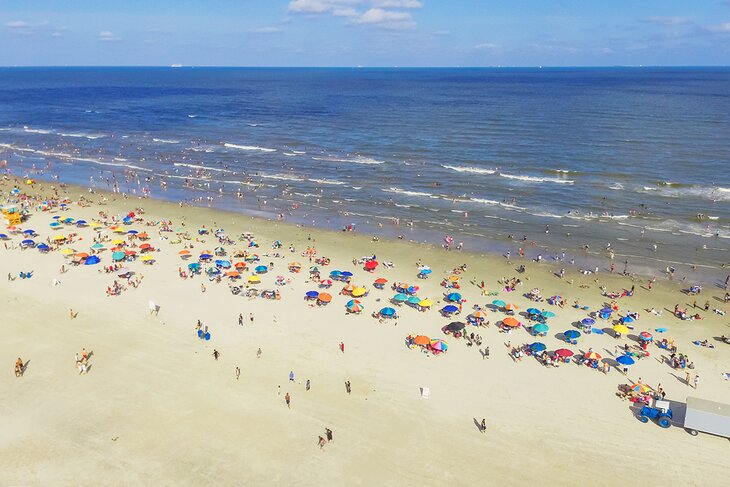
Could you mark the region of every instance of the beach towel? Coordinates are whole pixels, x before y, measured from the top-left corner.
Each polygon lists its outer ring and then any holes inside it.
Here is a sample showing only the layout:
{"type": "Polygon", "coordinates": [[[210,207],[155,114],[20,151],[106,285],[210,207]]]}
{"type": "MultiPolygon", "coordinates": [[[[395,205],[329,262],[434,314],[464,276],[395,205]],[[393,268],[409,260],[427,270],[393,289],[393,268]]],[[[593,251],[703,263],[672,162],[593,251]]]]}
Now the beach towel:
{"type": "Polygon", "coordinates": [[[655,331],[659,333],[662,333],[667,331],[667,328],[661,327],[663,328],[656,328],[655,331]]]}

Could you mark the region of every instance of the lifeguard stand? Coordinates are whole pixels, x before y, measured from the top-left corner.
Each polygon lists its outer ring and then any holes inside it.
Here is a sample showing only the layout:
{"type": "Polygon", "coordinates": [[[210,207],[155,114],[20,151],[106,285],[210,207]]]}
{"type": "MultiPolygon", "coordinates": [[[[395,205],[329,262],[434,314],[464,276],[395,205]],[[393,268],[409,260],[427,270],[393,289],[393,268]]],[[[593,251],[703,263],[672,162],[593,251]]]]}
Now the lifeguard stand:
{"type": "Polygon", "coordinates": [[[22,216],[20,212],[16,206],[6,206],[1,209],[3,218],[7,223],[9,225],[17,225],[21,223],[22,216]]]}

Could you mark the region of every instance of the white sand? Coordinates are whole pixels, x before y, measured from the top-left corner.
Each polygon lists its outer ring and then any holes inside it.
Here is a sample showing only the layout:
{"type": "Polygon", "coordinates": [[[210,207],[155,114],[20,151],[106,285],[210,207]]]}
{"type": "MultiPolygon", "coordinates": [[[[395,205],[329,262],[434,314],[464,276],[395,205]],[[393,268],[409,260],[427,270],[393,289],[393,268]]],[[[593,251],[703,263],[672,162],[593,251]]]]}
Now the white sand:
{"type": "MultiPolygon", "coordinates": [[[[402,306],[400,319],[380,324],[368,314],[386,305],[393,291],[372,289],[372,281],[379,276],[423,285],[419,296],[442,300],[439,278],[459,263],[470,263],[466,279],[486,280],[490,289],[498,289],[496,278],[517,275],[499,258],[451,253],[403,242],[371,242],[364,237],[298,228],[226,213],[148,201],[110,202],[105,209],[114,215],[144,205],[147,219],[171,218],[175,229],[183,212],[190,230],[216,221],[233,238],[246,229],[255,232],[263,255],[277,237],[284,243],[284,258],[272,259],[277,267],[263,278],[263,288],[272,288],[277,273],[294,279],[277,302],[231,295],[225,284],[206,283],[207,292],[200,293],[201,277],[185,281],[177,278],[180,246],[158,241],[156,229],[150,228],[151,244],[161,249],[153,267],[134,262],[129,267],[145,276],[140,287],[109,299],[104,292],[113,277],[96,271],[100,266],[79,266],[60,276],[61,254],[0,249],[0,281],[3,335],[0,353],[0,485],[203,485],[519,485],[538,482],[548,485],[584,484],[725,485],[728,440],[710,435],[691,436],[678,426],[665,430],[653,423],[641,424],[615,392],[627,379],[614,370],[608,375],[572,364],[548,370],[529,358],[514,364],[503,344],[509,338],[514,345],[536,341],[522,329],[507,337],[493,327],[478,329],[492,355],[484,361],[478,351],[448,336],[449,352],[436,358],[405,348],[404,339],[409,333],[443,337],[440,328],[449,322],[434,310],[423,314],[402,306]],[[306,282],[308,263],[300,255],[311,232],[320,253],[334,260],[323,272],[338,268],[355,272],[354,282],[368,286],[364,315],[346,317],[338,286],[333,287],[334,302],[325,309],[308,309],[302,295],[314,286],[306,282]],[[369,273],[351,264],[352,258],[374,253],[397,268],[369,273]],[[93,352],[89,374],[78,376],[73,355],[83,347],[93,352]],[[415,279],[418,256],[435,269],[428,282],[415,279]],[[197,318],[210,325],[211,342],[198,340],[194,328],[197,318]],[[30,362],[24,377],[16,379],[11,369],[18,355],[30,362]],[[321,451],[316,444],[325,427],[333,429],[335,439],[321,451]],[[284,269],[289,260],[301,261],[306,269],[295,277],[284,269]],[[33,279],[7,282],[6,274],[34,270],[33,279]],[[238,313],[254,313],[256,323],[238,326],[238,313]],[[159,316],[149,316],[149,299],[161,306],[159,316]],[[474,422],[486,417],[487,433],[480,433],[474,422]],[[420,398],[420,386],[430,387],[430,398],[420,398]],[[283,402],[286,391],[293,395],[290,411],[283,402]],[[352,381],[353,394],[345,394],[344,380],[352,381]],[[291,241],[297,246],[296,255],[285,251],[291,241]],[[222,352],[219,362],[212,358],[213,347],[222,352]],[[69,319],[69,307],[79,312],[77,319],[69,319]],[[296,382],[288,382],[289,370],[295,371],[296,382]],[[242,368],[240,380],[235,380],[235,366],[242,368]],[[341,340],[347,347],[343,355],[337,347],[341,340]]],[[[664,326],[695,363],[702,382],[696,392],[672,375],[685,376],[654,359],[660,350],[651,346],[652,357],[632,366],[629,378],[664,387],[670,399],[682,402],[689,395],[730,403],[730,385],[720,374],[730,371],[730,347],[714,340],[715,350],[690,345],[690,340],[730,333],[727,319],[706,313],[702,322],[680,322],[667,311],[658,319],[642,310],[650,304],[670,308],[687,300],[672,283],[659,282],[651,295],[644,290],[621,307],[643,312],[636,331],[664,326]]],[[[601,275],[599,284],[570,272],[574,286],[551,276],[551,267],[527,263],[529,280],[520,292],[535,286],[582,301],[595,310],[602,302],[597,285],[620,290],[621,278],[601,275]]],[[[550,350],[566,346],[553,336],[586,314],[542,305],[558,312],[544,341],[550,350]]],[[[609,357],[616,341],[606,335],[582,337],[575,351],[589,348],[609,357]]],[[[48,235],[52,213],[37,214],[21,226],[48,235]]],[[[491,301],[465,282],[465,309],[491,301]]],[[[100,208],[74,208],[62,215],[91,220],[100,208]]],[[[84,229],[84,241],[72,245],[78,251],[88,251],[93,230],[84,229]]],[[[722,296],[721,289],[707,289],[700,298],[728,310],[709,296],[722,296]]],[[[498,296],[526,308],[531,303],[515,293],[498,296]]],[[[210,236],[192,252],[218,246],[210,236]]],[[[494,313],[492,324],[504,314],[494,313]]]]}

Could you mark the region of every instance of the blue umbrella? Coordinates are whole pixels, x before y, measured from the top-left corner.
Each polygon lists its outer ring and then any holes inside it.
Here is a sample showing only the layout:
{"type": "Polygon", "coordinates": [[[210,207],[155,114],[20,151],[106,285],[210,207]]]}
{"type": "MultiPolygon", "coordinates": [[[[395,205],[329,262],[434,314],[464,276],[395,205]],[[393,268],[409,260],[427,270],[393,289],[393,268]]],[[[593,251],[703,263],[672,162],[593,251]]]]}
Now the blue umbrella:
{"type": "Polygon", "coordinates": [[[223,268],[229,268],[232,266],[231,265],[230,261],[226,260],[216,260],[215,263],[215,265],[223,268]]]}
{"type": "Polygon", "coordinates": [[[84,220],[77,220],[76,224],[79,226],[83,226],[87,225],[87,222],[84,220]]]}
{"type": "Polygon", "coordinates": [[[403,302],[407,301],[408,300],[408,296],[406,294],[400,293],[398,294],[396,294],[393,298],[394,301],[403,302]]]}
{"type": "Polygon", "coordinates": [[[346,307],[348,308],[352,308],[353,307],[357,304],[353,298],[346,303],[346,307]]]}
{"type": "Polygon", "coordinates": [[[135,235],[139,233],[138,231],[134,230],[130,230],[126,233],[130,234],[135,235]]]}
{"type": "Polygon", "coordinates": [[[421,276],[422,275],[428,275],[432,273],[432,270],[430,269],[424,269],[420,271],[421,276]]]}
{"type": "Polygon", "coordinates": [[[49,225],[54,228],[60,227],[60,223],[56,222],[54,222],[49,225]]]}
{"type": "Polygon", "coordinates": [[[211,259],[213,257],[209,254],[201,254],[199,257],[200,259],[205,260],[211,259]]]}
{"type": "Polygon", "coordinates": [[[0,234],[0,239],[4,240],[8,239],[8,236],[5,234],[0,234]]]}
{"type": "Polygon", "coordinates": [[[635,363],[635,361],[631,356],[627,355],[621,355],[615,360],[619,363],[623,365],[631,365],[635,363]]]}
{"type": "Polygon", "coordinates": [[[319,296],[319,292],[317,291],[309,291],[307,292],[306,293],[306,297],[309,298],[314,299],[318,297],[319,296]]]}
{"type": "Polygon", "coordinates": [[[600,314],[610,314],[612,313],[612,309],[610,308],[604,308],[599,311],[600,314]]]}
{"type": "Polygon", "coordinates": [[[656,328],[655,331],[659,333],[662,333],[667,331],[667,328],[663,328],[664,327],[660,328],[656,328]]]}
{"type": "Polygon", "coordinates": [[[536,343],[532,343],[529,347],[531,351],[536,352],[540,352],[546,350],[546,345],[540,342],[534,342],[536,343]]]}
{"type": "Polygon", "coordinates": [[[68,217],[62,220],[62,221],[66,223],[73,223],[74,221],[74,219],[70,217],[68,217]]]}
{"type": "Polygon", "coordinates": [[[341,271],[337,270],[334,270],[329,273],[330,277],[335,278],[339,277],[341,275],[341,271]]]}
{"type": "Polygon", "coordinates": [[[50,247],[47,245],[43,243],[39,244],[38,244],[36,248],[41,251],[46,251],[50,250],[50,247]]]}
{"type": "Polygon", "coordinates": [[[495,300],[491,303],[495,306],[499,307],[503,307],[507,304],[502,300],[495,300]]]}
{"type": "Polygon", "coordinates": [[[537,315],[541,314],[541,310],[534,308],[529,308],[525,311],[530,315],[537,315]]]}
{"type": "Polygon", "coordinates": [[[354,275],[350,272],[348,271],[344,271],[340,273],[341,277],[351,277],[354,275]]]}
{"type": "Polygon", "coordinates": [[[395,315],[395,309],[394,309],[390,307],[385,307],[380,310],[380,314],[385,317],[391,317],[395,315]]]}
{"type": "Polygon", "coordinates": [[[407,291],[408,294],[415,294],[418,290],[418,288],[414,286],[409,286],[406,291],[407,291]]]}
{"type": "Polygon", "coordinates": [[[458,311],[458,307],[457,307],[453,305],[447,305],[441,309],[442,312],[449,313],[454,313],[458,311]]]}
{"type": "Polygon", "coordinates": [[[565,332],[564,331],[564,336],[569,339],[573,340],[578,338],[582,335],[579,331],[575,330],[569,330],[565,332]]]}
{"type": "Polygon", "coordinates": [[[255,267],[255,272],[258,274],[262,274],[267,272],[268,270],[267,266],[262,265],[255,267]]]}
{"type": "Polygon", "coordinates": [[[633,318],[629,316],[626,316],[622,318],[622,322],[625,323],[631,323],[635,320],[633,318]]]}
{"type": "Polygon", "coordinates": [[[201,265],[199,263],[195,262],[188,264],[188,268],[191,270],[195,270],[200,269],[201,265]]]}
{"type": "Polygon", "coordinates": [[[115,261],[123,260],[126,256],[125,252],[118,251],[112,253],[112,259],[115,261]]]}
{"type": "Polygon", "coordinates": [[[411,304],[417,304],[420,302],[420,298],[419,298],[415,296],[411,296],[407,298],[407,302],[411,304]]]}
{"type": "Polygon", "coordinates": [[[31,246],[35,245],[35,243],[34,241],[30,239],[26,239],[21,242],[21,245],[27,246],[31,246]]]}
{"type": "Polygon", "coordinates": [[[33,235],[35,233],[34,230],[30,229],[26,229],[28,230],[24,230],[23,233],[27,235],[33,235]]]}
{"type": "Polygon", "coordinates": [[[544,311],[540,314],[544,317],[547,318],[554,317],[556,316],[555,313],[554,313],[550,311],[544,311]]]}
{"type": "Polygon", "coordinates": [[[98,256],[94,255],[90,256],[85,260],[84,265],[94,265],[99,263],[100,262],[100,258],[98,256]]]}
{"type": "Polygon", "coordinates": [[[52,219],[57,220],[61,219],[60,218],[60,216],[56,215],[52,217],[52,219]]]}
{"type": "Polygon", "coordinates": [[[453,302],[460,302],[462,298],[462,296],[458,293],[451,293],[446,296],[446,300],[453,302]]]}
{"type": "Polygon", "coordinates": [[[580,322],[584,325],[591,325],[595,324],[595,320],[592,318],[585,318],[580,322]]]}
{"type": "Polygon", "coordinates": [[[540,323],[535,325],[532,328],[535,333],[546,333],[549,329],[548,325],[540,323]]]}
{"type": "Polygon", "coordinates": [[[595,334],[602,335],[604,334],[604,331],[602,329],[593,327],[591,330],[591,332],[595,334]]]}

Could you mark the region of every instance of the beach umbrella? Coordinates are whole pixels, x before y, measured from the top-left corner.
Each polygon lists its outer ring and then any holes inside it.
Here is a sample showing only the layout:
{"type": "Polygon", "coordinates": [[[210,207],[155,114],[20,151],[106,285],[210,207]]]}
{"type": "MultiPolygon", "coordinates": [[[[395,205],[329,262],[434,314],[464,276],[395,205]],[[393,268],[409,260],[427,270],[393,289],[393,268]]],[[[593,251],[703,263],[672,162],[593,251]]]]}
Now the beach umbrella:
{"type": "Polygon", "coordinates": [[[68,257],[69,256],[74,254],[75,252],[73,249],[69,248],[65,248],[61,250],[61,254],[68,257]]]}
{"type": "Polygon", "coordinates": [[[487,313],[484,311],[480,309],[480,310],[475,311],[471,316],[477,319],[483,319],[487,317],[487,313]]]}
{"type": "Polygon", "coordinates": [[[525,311],[530,315],[540,315],[542,311],[536,308],[529,308],[525,311]]]}
{"type": "Polygon", "coordinates": [[[589,352],[585,354],[585,358],[591,360],[599,360],[603,357],[601,355],[595,352],[589,352]]]}
{"type": "Polygon", "coordinates": [[[118,261],[123,260],[126,256],[126,255],[123,251],[112,252],[112,258],[114,261],[118,261]]]}
{"type": "Polygon", "coordinates": [[[413,340],[416,345],[420,345],[422,346],[429,345],[431,341],[429,337],[422,335],[417,335],[413,340]]]}
{"type": "Polygon", "coordinates": [[[624,323],[631,323],[635,320],[632,317],[627,315],[628,316],[624,316],[626,317],[621,318],[621,322],[624,323]]]}
{"type": "Polygon", "coordinates": [[[199,259],[202,260],[208,260],[212,258],[212,255],[207,253],[202,253],[199,255],[199,259]]]}
{"type": "Polygon", "coordinates": [[[258,274],[262,274],[267,272],[268,270],[267,266],[262,265],[255,267],[255,272],[258,274]]]}
{"type": "Polygon", "coordinates": [[[89,257],[89,255],[88,253],[80,252],[81,253],[76,253],[74,257],[78,259],[85,259],[89,257]]]}
{"type": "Polygon", "coordinates": [[[451,305],[447,305],[442,308],[441,311],[445,313],[454,313],[458,311],[459,310],[457,306],[451,305]]]}
{"type": "Polygon", "coordinates": [[[5,234],[0,234],[0,239],[5,240],[9,239],[7,238],[9,237],[5,234]]]}
{"type": "Polygon", "coordinates": [[[508,317],[501,321],[505,326],[512,327],[517,327],[521,324],[518,320],[513,317],[508,317]]]}
{"type": "Polygon", "coordinates": [[[466,325],[462,322],[452,322],[447,325],[446,325],[445,329],[450,330],[448,331],[456,332],[460,331],[464,329],[466,325]]]}
{"type": "Polygon", "coordinates": [[[456,282],[460,280],[461,278],[461,277],[456,275],[452,275],[450,276],[449,276],[448,280],[452,282],[456,282]]]}
{"type": "Polygon", "coordinates": [[[55,235],[53,239],[58,242],[65,241],[66,239],[66,237],[62,235],[55,235]]]}
{"type": "Polygon", "coordinates": [[[432,270],[427,268],[428,269],[424,269],[420,270],[419,274],[424,275],[428,275],[432,273],[432,270]]]}
{"type": "Polygon", "coordinates": [[[320,293],[317,291],[309,291],[304,295],[309,299],[317,299],[320,293]]]}
{"type": "Polygon", "coordinates": [[[504,306],[504,310],[505,309],[509,311],[513,311],[519,308],[518,307],[518,306],[514,304],[510,303],[504,306]]]}
{"type": "Polygon", "coordinates": [[[225,269],[227,269],[231,267],[231,265],[230,261],[226,260],[216,260],[215,263],[215,265],[225,269]]]}
{"type": "Polygon", "coordinates": [[[540,314],[545,318],[549,318],[554,317],[557,315],[553,312],[549,311],[544,311],[540,314]]]}
{"type": "Polygon", "coordinates": [[[587,326],[593,325],[595,324],[595,320],[593,318],[587,317],[589,318],[585,318],[580,322],[584,325],[589,325],[587,326]]]}
{"type": "Polygon", "coordinates": [[[630,355],[622,355],[615,359],[617,360],[615,361],[623,365],[632,365],[636,362],[635,361],[630,355]]]}
{"type": "Polygon", "coordinates": [[[644,341],[649,341],[653,340],[653,338],[652,334],[646,331],[644,331],[639,334],[639,338],[644,341]]]}
{"type": "Polygon", "coordinates": [[[495,306],[499,307],[503,307],[507,304],[504,301],[500,300],[495,300],[491,303],[495,306]]]}
{"type": "Polygon", "coordinates": [[[387,279],[383,278],[379,278],[374,281],[374,284],[381,285],[385,284],[389,281],[387,279]]]}
{"type": "Polygon", "coordinates": [[[195,270],[200,269],[201,265],[199,263],[195,262],[188,264],[188,268],[191,270],[195,270]]]}
{"type": "Polygon", "coordinates": [[[360,297],[365,295],[367,291],[364,287],[356,287],[352,292],[352,296],[355,297],[360,297]]]}
{"type": "Polygon", "coordinates": [[[94,250],[100,250],[105,248],[103,244],[99,243],[94,243],[90,248],[94,250]]]}
{"type": "Polygon", "coordinates": [[[84,265],[94,265],[99,263],[100,262],[100,258],[98,256],[94,255],[92,255],[85,260],[84,265]]]}
{"type": "Polygon", "coordinates": [[[612,312],[612,309],[607,307],[602,309],[598,312],[601,314],[609,314],[609,316],[612,312]]]}
{"type": "Polygon", "coordinates": [[[309,272],[311,273],[315,273],[319,272],[319,268],[317,266],[313,266],[309,268],[309,272]]]}
{"type": "Polygon", "coordinates": [[[40,251],[44,252],[50,250],[50,247],[44,243],[43,243],[36,245],[36,248],[40,251]]]}
{"type": "Polygon", "coordinates": [[[329,274],[331,278],[336,279],[341,276],[341,271],[337,270],[333,270],[329,274]]]}
{"type": "Polygon", "coordinates": [[[661,327],[660,328],[656,328],[655,331],[659,333],[662,333],[667,331],[667,328],[661,327]]]}
{"type": "Polygon", "coordinates": [[[390,317],[394,316],[396,312],[394,308],[389,307],[385,307],[380,310],[380,315],[384,316],[385,317],[390,317]]]}
{"type": "Polygon", "coordinates": [[[346,305],[346,307],[349,312],[356,313],[362,311],[363,307],[359,300],[350,300],[346,305]]]}
{"type": "Polygon", "coordinates": [[[26,235],[33,235],[35,233],[34,230],[30,229],[27,229],[22,232],[22,233],[26,235]]]}
{"type": "Polygon", "coordinates": [[[301,263],[297,262],[292,262],[287,266],[290,268],[295,268],[300,269],[301,267],[301,263]]]}
{"type": "Polygon", "coordinates": [[[564,336],[570,340],[574,340],[580,337],[581,335],[580,331],[574,330],[569,330],[565,332],[564,331],[564,336]]]}
{"type": "Polygon", "coordinates": [[[245,262],[240,261],[233,264],[233,266],[237,269],[244,269],[248,266],[247,265],[245,262]]]}
{"type": "Polygon", "coordinates": [[[323,303],[327,303],[331,302],[332,298],[331,294],[327,293],[319,293],[318,298],[319,301],[323,303]]]}
{"type": "Polygon", "coordinates": [[[416,294],[419,290],[420,288],[417,286],[408,286],[406,290],[407,294],[412,294],[410,295],[416,294]]]}
{"type": "Polygon", "coordinates": [[[48,225],[52,228],[58,228],[62,225],[56,221],[53,222],[49,224],[51,225],[48,225]]]}
{"type": "Polygon", "coordinates": [[[410,296],[407,298],[407,302],[410,304],[414,304],[416,305],[420,303],[421,299],[416,296],[410,296]]]}
{"type": "Polygon", "coordinates": [[[549,329],[548,325],[542,323],[538,323],[532,327],[532,330],[536,333],[546,333],[549,329]]]}
{"type": "Polygon", "coordinates": [[[346,307],[349,308],[357,304],[361,304],[360,300],[352,299],[346,303],[346,307]]]}
{"type": "Polygon", "coordinates": [[[432,306],[433,304],[434,303],[430,300],[428,299],[424,299],[420,301],[419,301],[418,305],[421,307],[428,308],[432,306]]]}
{"type": "Polygon", "coordinates": [[[376,261],[373,260],[366,262],[364,266],[366,270],[373,270],[377,267],[379,263],[376,261]]]}
{"type": "Polygon", "coordinates": [[[209,267],[206,271],[207,274],[210,275],[217,275],[221,273],[220,269],[215,267],[209,267]]]}
{"type": "Polygon", "coordinates": [[[126,233],[133,235],[137,235],[139,232],[136,230],[130,230],[126,233]]]}
{"type": "Polygon", "coordinates": [[[332,285],[333,283],[333,281],[329,279],[324,279],[320,281],[320,285],[326,287],[328,287],[332,285]]]}
{"type": "Polygon", "coordinates": [[[253,284],[262,282],[261,281],[261,278],[257,275],[253,275],[248,277],[248,282],[253,284]]]}
{"type": "Polygon", "coordinates": [[[629,333],[630,329],[626,326],[622,324],[618,324],[613,327],[614,331],[620,334],[625,334],[629,333]]]}
{"type": "Polygon", "coordinates": [[[393,300],[399,302],[404,302],[408,300],[409,299],[407,295],[402,293],[400,293],[395,295],[394,294],[393,300]]]}
{"type": "Polygon", "coordinates": [[[81,227],[87,225],[87,222],[84,220],[77,220],[76,223],[76,225],[81,227]]]}
{"type": "Polygon", "coordinates": [[[340,273],[340,276],[346,278],[351,277],[353,276],[352,272],[346,271],[344,271],[340,273]]]}
{"type": "Polygon", "coordinates": [[[651,391],[651,388],[645,384],[641,383],[636,383],[630,386],[630,390],[643,394],[647,393],[651,391]]]}
{"type": "Polygon", "coordinates": [[[124,243],[124,240],[120,239],[116,239],[112,241],[113,246],[114,245],[120,245],[124,243]]]}
{"type": "Polygon", "coordinates": [[[457,293],[451,293],[446,296],[446,300],[448,301],[455,302],[460,302],[462,298],[461,294],[457,293]]]}
{"type": "Polygon", "coordinates": [[[538,342],[533,342],[529,347],[532,352],[541,352],[547,349],[547,347],[544,343],[538,342]]]}
{"type": "Polygon", "coordinates": [[[141,261],[144,262],[150,262],[154,261],[154,256],[150,255],[146,255],[141,257],[141,261]]]}
{"type": "Polygon", "coordinates": [[[436,340],[431,340],[430,344],[432,349],[444,352],[448,349],[448,345],[445,341],[438,339],[434,339],[436,340]]]}
{"type": "Polygon", "coordinates": [[[26,239],[21,242],[21,245],[26,246],[31,246],[35,245],[35,242],[33,240],[29,239],[26,239]]]}
{"type": "Polygon", "coordinates": [[[560,357],[570,357],[574,355],[574,352],[568,349],[567,349],[561,348],[563,349],[557,349],[555,352],[556,355],[560,357]]]}
{"type": "Polygon", "coordinates": [[[136,255],[136,251],[132,250],[125,250],[124,253],[128,256],[132,256],[136,255]]]}

